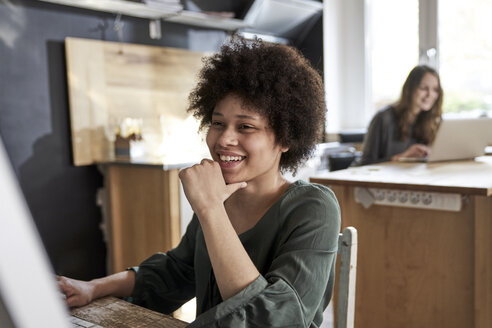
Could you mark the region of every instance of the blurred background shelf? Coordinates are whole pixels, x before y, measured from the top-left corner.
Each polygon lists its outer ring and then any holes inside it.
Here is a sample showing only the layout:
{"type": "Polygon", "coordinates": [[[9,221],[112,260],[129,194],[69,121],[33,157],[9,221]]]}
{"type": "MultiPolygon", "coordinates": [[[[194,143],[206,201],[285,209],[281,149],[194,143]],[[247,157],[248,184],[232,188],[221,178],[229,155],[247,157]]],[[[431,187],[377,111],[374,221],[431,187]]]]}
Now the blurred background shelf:
{"type": "Polygon", "coordinates": [[[161,19],[170,22],[208,28],[232,31],[235,30],[248,27],[249,25],[241,19],[229,18],[197,12],[185,10],[173,10],[150,6],[144,3],[120,0],[37,0],[39,1],[99,11],[155,20],[161,19]]]}
{"type": "Polygon", "coordinates": [[[238,31],[247,38],[252,38],[256,35],[267,41],[296,45],[302,43],[315,24],[321,19],[324,4],[320,1],[308,0],[241,0],[234,4],[196,0],[170,1],[168,6],[165,2],[158,2],[154,0],[148,3],[138,1],[122,0],[37,0],[44,2],[92,10],[148,19],[152,21],[162,21],[225,31],[238,31]]]}

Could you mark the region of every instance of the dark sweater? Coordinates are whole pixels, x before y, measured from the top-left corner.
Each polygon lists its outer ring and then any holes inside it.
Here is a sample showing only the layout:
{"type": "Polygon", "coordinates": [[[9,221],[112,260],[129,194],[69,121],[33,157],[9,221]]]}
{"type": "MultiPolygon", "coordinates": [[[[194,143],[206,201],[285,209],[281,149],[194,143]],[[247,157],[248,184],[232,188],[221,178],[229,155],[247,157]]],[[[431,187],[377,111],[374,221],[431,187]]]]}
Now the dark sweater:
{"type": "Polygon", "coordinates": [[[337,249],[340,226],[340,210],[333,192],[325,186],[307,183],[299,180],[290,185],[285,194],[274,204],[254,227],[238,236],[261,275],[242,291],[225,301],[221,299],[208,254],[202,230],[195,215],[178,247],[164,254],[160,253],[154,255],[145,261],[137,269],[136,281],[133,297],[135,303],[165,313],[173,311],[190,298],[197,296],[197,319],[188,327],[319,327],[322,321],[322,313],[331,299],[334,280],[334,266],[337,249]]]}
{"type": "MultiPolygon", "coordinates": [[[[398,140],[398,126],[397,119],[394,107],[388,106],[380,110],[373,118],[366,134],[364,140],[362,157],[359,164],[364,165],[386,161],[390,161],[393,156],[403,152],[418,141],[411,137],[404,141],[398,140]]],[[[413,135],[413,127],[412,127],[410,135],[413,135]]]]}

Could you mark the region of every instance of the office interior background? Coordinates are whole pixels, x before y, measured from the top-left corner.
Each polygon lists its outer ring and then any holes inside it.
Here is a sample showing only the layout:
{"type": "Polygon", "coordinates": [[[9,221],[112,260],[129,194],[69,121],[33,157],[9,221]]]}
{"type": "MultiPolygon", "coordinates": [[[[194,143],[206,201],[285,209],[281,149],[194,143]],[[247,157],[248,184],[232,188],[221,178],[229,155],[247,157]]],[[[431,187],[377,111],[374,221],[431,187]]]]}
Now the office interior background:
{"type": "Polygon", "coordinates": [[[444,92],[444,100],[443,109],[445,116],[492,116],[492,82],[488,77],[492,72],[492,39],[488,32],[492,27],[492,22],[487,18],[492,12],[492,2],[488,0],[477,0],[467,3],[456,0],[410,0],[406,1],[376,0],[363,1],[324,1],[324,73],[328,107],[328,131],[334,133],[345,130],[356,130],[365,129],[369,121],[378,109],[397,100],[407,74],[417,64],[427,64],[436,68],[439,72],[444,92]]]}
{"type": "MultiPolygon", "coordinates": [[[[73,37],[171,47],[210,52],[216,51],[229,35],[228,31],[196,27],[163,21],[161,39],[152,39],[149,34],[149,21],[145,19],[48,3],[36,0],[0,0],[0,133],[36,224],[56,273],[82,279],[91,279],[106,274],[106,252],[104,235],[100,228],[102,216],[97,201],[98,190],[103,186],[102,176],[95,165],[76,167],[72,163],[64,39],[73,37]]],[[[492,115],[492,39],[489,32],[492,28],[492,0],[471,0],[466,2],[455,0],[325,0],[322,11],[304,35],[291,41],[323,75],[326,88],[328,113],[327,136],[334,136],[341,131],[364,130],[375,111],[398,98],[401,86],[411,68],[419,63],[426,63],[438,68],[445,93],[444,112],[448,115],[492,115]]],[[[198,1],[194,4],[208,10],[234,12],[238,14],[248,6],[248,1],[198,1]]]]}

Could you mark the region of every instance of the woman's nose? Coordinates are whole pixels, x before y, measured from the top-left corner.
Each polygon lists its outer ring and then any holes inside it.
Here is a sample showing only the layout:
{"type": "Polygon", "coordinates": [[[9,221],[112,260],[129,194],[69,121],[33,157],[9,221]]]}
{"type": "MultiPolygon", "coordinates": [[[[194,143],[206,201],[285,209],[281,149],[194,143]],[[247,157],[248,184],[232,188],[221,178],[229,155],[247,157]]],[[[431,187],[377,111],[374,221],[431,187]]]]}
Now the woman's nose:
{"type": "Polygon", "coordinates": [[[232,128],[228,128],[223,130],[223,131],[219,137],[219,143],[221,146],[225,146],[238,145],[237,134],[232,128]]]}

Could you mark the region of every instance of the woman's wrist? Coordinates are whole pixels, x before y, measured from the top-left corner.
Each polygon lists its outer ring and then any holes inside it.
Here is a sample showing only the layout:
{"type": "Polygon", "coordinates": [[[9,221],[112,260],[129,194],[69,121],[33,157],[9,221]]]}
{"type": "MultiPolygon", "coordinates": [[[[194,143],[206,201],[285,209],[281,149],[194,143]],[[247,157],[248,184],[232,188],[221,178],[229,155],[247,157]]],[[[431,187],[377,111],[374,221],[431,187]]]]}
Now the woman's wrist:
{"type": "Polygon", "coordinates": [[[91,296],[91,301],[99,298],[107,296],[126,297],[130,296],[133,290],[135,282],[135,272],[132,270],[122,272],[118,273],[102,278],[91,280],[89,283],[89,287],[90,289],[89,293],[91,296]]]}
{"type": "Polygon", "coordinates": [[[97,279],[94,279],[90,281],[89,282],[89,289],[90,301],[92,301],[99,298],[110,295],[107,291],[108,289],[106,286],[105,282],[105,278],[101,278],[97,279]]]}
{"type": "Polygon", "coordinates": [[[206,224],[206,223],[211,221],[212,220],[216,220],[216,218],[223,214],[227,215],[225,208],[223,204],[219,204],[215,205],[212,205],[205,207],[201,209],[197,209],[195,212],[199,220],[200,224],[206,224]]]}

